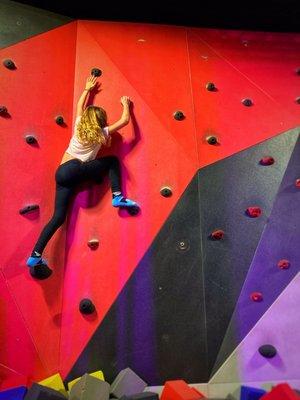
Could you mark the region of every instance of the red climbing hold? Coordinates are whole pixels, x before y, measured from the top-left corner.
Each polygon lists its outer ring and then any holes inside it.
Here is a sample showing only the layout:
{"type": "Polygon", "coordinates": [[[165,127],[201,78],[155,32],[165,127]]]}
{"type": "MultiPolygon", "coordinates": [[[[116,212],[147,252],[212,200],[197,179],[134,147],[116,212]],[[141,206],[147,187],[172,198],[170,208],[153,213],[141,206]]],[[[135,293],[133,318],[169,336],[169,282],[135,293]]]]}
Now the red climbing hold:
{"type": "Polygon", "coordinates": [[[250,297],[252,301],[253,300],[255,302],[260,302],[263,300],[263,296],[262,293],[258,292],[253,292],[250,297]]]}
{"type": "Polygon", "coordinates": [[[298,188],[300,188],[300,179],[298,178],[295,182],[295,186],[298,188]]]}
{"type": "Polygon", "coordinates": [[[261,207],[248,207],[246,211],[249,216],[253,218],[259,217],[260,216],[262,212],[260,208],[261,207]]]}
{"type": "Polygon", "coordinates": [[[222,230],[216,230],[211,233],[211,238],[215,240],[220,240],[224,238],[224,231],[222,230]]]}
{"type": "Polygon", "coordinates": [[[263,165],[267,166],[270,165],[274,164],[275,161],[273,157],[267,156],[268,157],[264,157],[260,160],[260,164],[263,165]]]}
{"type": "Polygon", "coordinates": [[[288,260],[284,259],[281,260],[277,263],[279,264],[277,264],[280,269],[288,269],[290,266],[290,262],[288,260]]]}

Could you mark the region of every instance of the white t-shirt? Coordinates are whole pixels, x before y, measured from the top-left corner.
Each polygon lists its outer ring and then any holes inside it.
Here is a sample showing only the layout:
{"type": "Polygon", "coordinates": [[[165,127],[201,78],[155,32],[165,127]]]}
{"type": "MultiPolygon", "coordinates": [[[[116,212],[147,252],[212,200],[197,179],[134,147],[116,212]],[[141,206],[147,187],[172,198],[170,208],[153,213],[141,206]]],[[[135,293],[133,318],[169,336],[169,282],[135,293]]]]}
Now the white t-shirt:
{"type": "MultiPolygon", "coordinates": [[[[75,121],[74,130],[74,132],[67,149],[66,152],[74,157],[78,158],[83,161],[89,161],[95,159],[98,152],[101,146],[101,143],[83,145],[83,144],[79,142],[76,136],[77,130],[77,126],[82,116],[78,116],[75,121]]],[[[109,135],[108,126],[101,129],[108,138],[109,135]]]]}

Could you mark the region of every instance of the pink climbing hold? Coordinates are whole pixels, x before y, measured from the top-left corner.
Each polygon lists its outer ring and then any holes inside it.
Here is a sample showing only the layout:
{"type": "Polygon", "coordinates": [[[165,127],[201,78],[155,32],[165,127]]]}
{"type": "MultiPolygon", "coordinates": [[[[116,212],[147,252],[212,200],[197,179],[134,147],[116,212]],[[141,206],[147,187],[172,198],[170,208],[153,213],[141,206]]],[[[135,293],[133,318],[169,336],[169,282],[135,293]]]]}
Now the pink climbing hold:
{"type": "Polygon", "coordinates": [[[260,208],[261,207],[248,207],[246,211],[249,216],[253,218],[256,218],[260,216],[262,212],[260,208]]]}
{"type": "Polygon", "coordinates": [[[211,238],[215,240],[220,240],[224,238],[224,234],[225,234],[223,230],[216,230],[211,233],[211,238]]]}
{"type": "Polygon", "coordinates": [[[260,164],[263,165],[267,166],[270,165],[274,164],[275,161],[273,157],[267,156],[268,157],[264,157],[260,160],[260,164]]]}
{"type": "Polygon", "coordinates": [[[253,300],[255,302],[260,302],[263,300],[263,296],[262,293],[258,292],[253,292],[250,297],[252,301],[253,300]]]}
{"type": "Polygon", "coordinates": [[[279,261],[278,264],[277,264],[280,269],[288,269],[290,266],[290,264],[289,260],[283,259],[279,261]]]}

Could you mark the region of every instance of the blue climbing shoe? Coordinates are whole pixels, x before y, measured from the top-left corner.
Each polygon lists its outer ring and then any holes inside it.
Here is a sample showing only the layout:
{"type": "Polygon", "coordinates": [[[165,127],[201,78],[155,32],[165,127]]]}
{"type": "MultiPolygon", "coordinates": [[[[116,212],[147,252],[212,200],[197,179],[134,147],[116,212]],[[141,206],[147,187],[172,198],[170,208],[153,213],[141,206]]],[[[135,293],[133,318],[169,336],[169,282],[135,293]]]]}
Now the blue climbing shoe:
{"type": "Polygon", "coordinates": [[[29,257],[26,263],[28,267],[33,267],[39,265],[47,265],[46,259],[45,261],[42,257],[29,257]]]}
{"type": "Polygon", "coordinates": [[[112,203],[113,207],[138,207],[138,204],[135,202],[129,199],[124,198],[122,195],[118,195],[113,198],[112,203]]]}

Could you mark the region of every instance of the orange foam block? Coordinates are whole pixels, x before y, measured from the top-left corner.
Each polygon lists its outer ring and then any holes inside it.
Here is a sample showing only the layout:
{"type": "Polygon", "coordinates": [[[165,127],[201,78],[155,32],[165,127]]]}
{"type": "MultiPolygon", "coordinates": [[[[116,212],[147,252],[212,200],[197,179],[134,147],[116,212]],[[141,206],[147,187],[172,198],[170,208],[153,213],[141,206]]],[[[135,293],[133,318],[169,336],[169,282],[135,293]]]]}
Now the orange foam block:
{"type": "Polygon", "coordinates": [[[287,383],[283,383],[276,386],[268,393],[262,396],[260,400],[300,400],[300,398],[296,393],[287,383]]]}
{"type": "Polygon", "coordinates": [[[205,399],[205,396],[195,388],[191,387],[183,380],[175,380],[173,381],[168,381],[166,382],[161,395],[161,400],[194,400],[205,399]]]}

